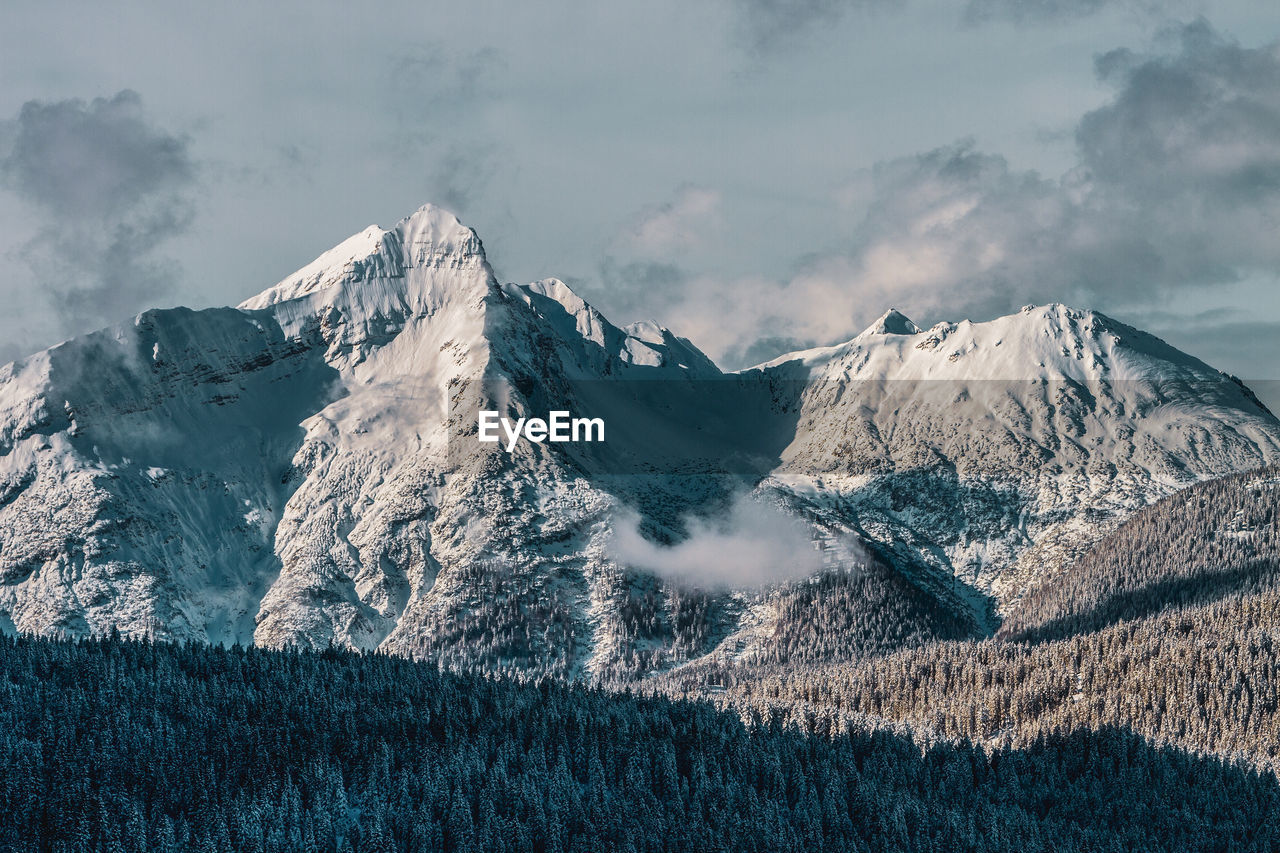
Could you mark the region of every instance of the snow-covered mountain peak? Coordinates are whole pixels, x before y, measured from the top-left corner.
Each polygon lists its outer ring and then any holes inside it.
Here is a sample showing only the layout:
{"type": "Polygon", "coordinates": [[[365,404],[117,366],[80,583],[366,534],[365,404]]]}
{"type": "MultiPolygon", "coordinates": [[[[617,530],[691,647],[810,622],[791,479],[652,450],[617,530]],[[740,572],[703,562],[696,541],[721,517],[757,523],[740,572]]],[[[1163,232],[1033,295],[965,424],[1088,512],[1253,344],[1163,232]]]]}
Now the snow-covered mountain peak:
{"type": "Polygon", "coordinates": [[[859,338],[870,335],[913,335],[918,334],[923,330],[895,308],[891,308],[858,336],[859,338]]]}
{"type": "Polygon", "coordinates": [[[305,297],[341,284],[378,279],[403,278],[409,269],[456,268],[481,268],[485,266],[482,245],[476,233],[444,209],[428,204],[403,219],[390,230],[373,225],[345,240],[268,289],[241,303],[238,308],[251,310],[267,308],[277,304],[305,297]]]}
{"type": "Polygon", "coordinates": [[[693,345],[654,323],[620,329],[559,279],[549,278],[529,284],[499,284],[476,233],[443,208],[427,204],[388,230],[373,226],[339,244],[280,283],[238,306],[243,310],[266,310],[289,336],[304,336],[317,330],[328,346],[327,357],[336,368],[353,367],[381,374],[380,362],[397,377],[409,363],[416,372],[437,361],[436,353],[448,351],[449,374],[481,373],[496,343],[503,369],[535,375],[545,370],[536,361],[552,352],[537,342],[547,333],[560,343],[553,356],[569,376],[611,374],[629,365],[703,375],[720,375],[713,363],[693,345]]]}
{"type": "Polygon", "coordinates": [[[1238,383],[1153,337],[1102,315],[1058,305],[1036,306],[989,322],[943,322],[925,331],[894,309],[846,344],[796,353],[726,378],[693,344],[653,321],[616,326],[559,279],[500,285],[474,232],[445,211],[428,205],[388,229],[370,226],[237,309],[163,309],[0,368],[0,627],[74,637],[110,629],[168,637],[381,648],[460,664],[483,659],[503,668],[542,667],[567,674],[647,671],[772,634],[772,617],[737,597],[708,599],[708,622],[684,637],[687,597],[611,558],[606,543],[632,508],[663,537],[746,483],[802,515],[823,540],[876,542],[898,572],[949,609],[982,611],[967,598],[974,588],[1005,603],[1131,510],[1192,481],[1280,460],[1280,423],[1238,383]],[[529,440],[511,450],[478,440],[478,408],[536,417],[558,409],[608,421],[608,442],[555,447],[529,440]]]}
{"type": "MultiPolygon", "coordinates": [[[[700,376],[719,376],[720,371],[709,358],[688,341],[651,320],[622,327],[616,326],[597,309],[579,296],[563,281],[552,277],[525,285],[505,284],[502,288],[504,293],[530,308],[537,320],[567,345],[568,351],[577,353],[570,359],[585,367],[595,375],[612,375],[625,366],[661,368],[661,375],[686,374],[700,376]]],[[[576,368],[569,368],[570,374],[576,374],[576,368]]]]}
{"type": "Polygon", "coordinates": [[[669,366],[703,376],[720,375],[720,371],[713,361],[687,339],[678,336],[669,329],[651,320],[630,323],[623,329],[628,337],[627,348],[627,360],[634,364],[669,366]]]}
{"type": "Polygon", "coordinates": [[[370,276],[380,260],[392,260],[392,253],[387,246],[389,232],[374,224],[321,254],[316,259],[283,279],[275,285],[244,301],[237,307],[248,310],[263,309],[282,302],[293,300],[347,281],[359,280],[370,276]]]}
{"type": "Polygon", "coordinates": [[[393,230],[399,235],[402,243],[406,267],[440,266],[451,262],[455,264],[484,259],[483,248],[475,231],[461,223],[456,216],[444,209],[431,204],[426,204],[397,224],[393,230]]]}
{"type": "Polygon", "coordinates": [[[289,337],[307,337],[317,332],[328,346],[327,356],[336,367],[360,365],[382,350],[399,368],[412,362],[415,371],[436,357],[427,358],[426,346],[469,352],[459,363],[477,371],[487,309],[501,301],[501,292],[477,234],[446,210],[427,204],[389,229],[372,226],[339,244],[284,280],[238,306],[241,310],[267,311],[289,337]]]}
{"type": "Polygon", "coordinates": [[[548,278],[527,285],[508,284],[504,286],[504,291],[529,305],[551,322],[563,326],[562,332],[578,335],[598,345],[607,346],[608,332],[613,325],[596,309],[580,297],[564,282],[555,278],[548,278]],[[546,309],[555,305],[562,313],[554,314],[546,309]]]}
{"type": "Polygon", "coordinates": [[[778,369],[832,379],[985,380],[1064,380],[1087,382],[1150,378],[1156,375],[1169,379],[1175,373],[1217,378],[1218,371],[1148,334],[1094,311],[1054,303],[1042,306],[1026,306],[1017,313],[987,321],[943,321],[923,330],[895,309],[889,311],[859,335],[841,344],[785,354],[756,369],[778,369]]]}

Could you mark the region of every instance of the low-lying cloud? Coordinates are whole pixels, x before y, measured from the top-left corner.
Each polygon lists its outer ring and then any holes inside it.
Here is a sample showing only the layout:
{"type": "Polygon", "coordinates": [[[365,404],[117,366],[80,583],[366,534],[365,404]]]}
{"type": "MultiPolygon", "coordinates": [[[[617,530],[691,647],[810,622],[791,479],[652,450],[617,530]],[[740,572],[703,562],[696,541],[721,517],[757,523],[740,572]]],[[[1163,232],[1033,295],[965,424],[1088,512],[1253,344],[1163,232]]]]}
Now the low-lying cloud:
{"type": "Polygon", "coordinates": [[[822,555],[816,550],[810,528],[801,520],[787,514],[773,505],[744,495],[733,502],[727,512],[713,519],[691,518],[687,523],[688,537],[670,547],[653,543],[640,533],[638,516],[627,514],[617,520],[609,551],[610,558],[627,567],[650,572],[674,582],[702,589],[742,589],[763,587],[811,576],[823,568],[822,555]]]}

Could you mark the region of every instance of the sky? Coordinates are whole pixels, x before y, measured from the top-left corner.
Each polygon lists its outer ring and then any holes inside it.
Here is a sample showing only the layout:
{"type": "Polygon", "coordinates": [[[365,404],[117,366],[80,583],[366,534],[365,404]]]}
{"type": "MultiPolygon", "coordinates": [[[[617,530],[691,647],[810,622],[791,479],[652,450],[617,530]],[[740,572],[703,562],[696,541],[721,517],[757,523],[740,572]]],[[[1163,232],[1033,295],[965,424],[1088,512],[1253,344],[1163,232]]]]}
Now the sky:
{"type": "Polygon", "coordinates": [[[514,282],[560,277],[619,323],[653,318],[692,340],[728,369],[851,337],[892,306],[921,324],[998,317],[1025,304],[1055,301],[1105,311],[1247,380],[1280,380],[1280,3],[1131,0],[658,0],[648,3],[328,3],[255,4],[7,4],[0,17],[0,362],[155,307],[235,305],[371,223],[387,227],[428,201],[450,209],[479,233],[499,277],[514,282]]]}

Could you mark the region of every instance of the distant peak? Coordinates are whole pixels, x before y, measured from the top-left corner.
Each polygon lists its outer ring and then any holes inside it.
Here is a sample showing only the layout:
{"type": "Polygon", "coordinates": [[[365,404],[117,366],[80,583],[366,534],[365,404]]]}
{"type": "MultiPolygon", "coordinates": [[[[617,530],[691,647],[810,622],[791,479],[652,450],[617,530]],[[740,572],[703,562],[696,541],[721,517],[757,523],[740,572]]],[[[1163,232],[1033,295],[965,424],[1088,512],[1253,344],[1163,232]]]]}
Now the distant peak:
{"type": "Polygon", "coordinates": [[[863,334],[892,335],[912,335],[919,334],[922,330],[912,321],[896,309],[891,308],[874,323],[863,332],[863,334]]]}
{"type": "Polygon", "coordinates": [[[525,285],[516,286],[521,290],[540,295],[555,300],[571,313],[575,313],[592,308],[562,280],[555,278],[547,278],[525,285]]]}
{"type": "Polygon", "coordinates": [[[427,203],[398,223],[393,230],[399,234],[404,248],[405,265],[409,267],[438,266],[443,258],[463,259],[484,256],[481,243],[474,230],[462,224],[455,215],[444,209],[427,203]]]}
{"type": "Polygon", "coordinates": [[[439,244],[452,243],[466,243],[476,239],[476,234],[472,229],[464,225],[452,212],[432,204],[427,203],[398,222],[394,229],[405,237],[407,242],[411,234],[426,237],[439,244]]]}
{"type": "Polygon", "coordinates": [[[338,285],[378,278],[402,278],[408,269],[425,268],[484,266],[483,246],[475,231],[462,224],[453,213],[434,205],[427,203],[388,230],[373,225],[345,240],[267,290],[242,303],[239,307],[250,309],[264,308],[338,285]]]}
{"type": "Polygon", "coordinates": [[[661,343],[665,340],[668,330],[654,320],[650,319],[633,322],[622,329],[628,336],[644,342],[656,344],[661,343]]]}

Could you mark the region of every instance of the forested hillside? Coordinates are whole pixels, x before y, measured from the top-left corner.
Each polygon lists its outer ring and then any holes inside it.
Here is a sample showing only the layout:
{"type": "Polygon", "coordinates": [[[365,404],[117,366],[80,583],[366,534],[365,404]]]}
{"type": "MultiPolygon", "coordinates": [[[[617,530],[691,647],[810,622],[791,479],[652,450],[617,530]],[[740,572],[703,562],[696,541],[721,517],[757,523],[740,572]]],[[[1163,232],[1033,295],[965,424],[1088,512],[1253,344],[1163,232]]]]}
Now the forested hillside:
{"type": "Polygon", "coordinates": [[[1035,585],[1006,620],[999,634],[1010,639],[1030,640],[1057,639],[1146,616],[1174,606],[1190,606],[1232,595],[1242,595],[1271,588],[1280,573],[1280,468],[1271,467],[1206,482],[1169,497],[1133,517],[1099,543],[1070,570],[1035,585]]]}
{"type": "Polygon", "coordinates": [[[728,662],[691,666],[650,682],[655,689],[674,696],[711,695],[740,709],[775,709],[803,727],[905,725],[920,738],[960,738],[1010,748],[1024,748],[1067,731],[1120,727],[1157,742],[1203,754],[1228,757],[1280,773],[1280,474],[1274,467],[1196,486],[1145,509],[1101,542],[1072,568],[1032,591],[994,640],[928,643],[882,655],[855,655],[843,661],[784,667],[728,662]]]}
{"type": "Polygon", "coordinates": [[[1274,776],[1152,745],[1122,729],[1078,730],[1038,739],[1025,749],[995,749],[940,743],[924,749],[908,737],[884,732],[806,735],[768,719],[749,724],[708,704],[635,697],[545,682],[538,685],[442,674],[435,668],[385,656],[135,643],[110,639],[75,643],[5,637],[0,646],[0,850],[126,853],[182,851],[533,851],[1110,850],[1273,850],[1279,844],[1280,790],[1274,776]]]}

